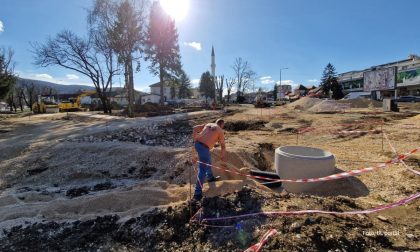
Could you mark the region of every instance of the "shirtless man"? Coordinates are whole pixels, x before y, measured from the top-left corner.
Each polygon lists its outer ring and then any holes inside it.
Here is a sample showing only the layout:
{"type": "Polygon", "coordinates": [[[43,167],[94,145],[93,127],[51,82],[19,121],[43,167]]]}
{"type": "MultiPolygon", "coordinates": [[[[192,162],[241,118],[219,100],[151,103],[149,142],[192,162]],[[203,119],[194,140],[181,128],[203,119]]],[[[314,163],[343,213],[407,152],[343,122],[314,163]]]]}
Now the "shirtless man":
{"type": "Polygon", "coordinates": [[[201,200],[202,196],[202,186],[207,174],[208,181],[211,182],[216,181],[219,177],[214,177],[212,171],[211,166],[211,157],[210,150],[213,149],[215,144],[219,142],[221,146],[221,160],[224,161],[226,149],[224,139],[224,135],[223,131],[224,123],[223,119],[218,119],[215,123],[211,123],[200,125],[195,126],[193,129],[193,139],[194,143],[193,152],[195,148],[198,155],[200,161],[199,166],[198,179],[196,183],[195,191],[194,195],[194,199],[201,200]]]}

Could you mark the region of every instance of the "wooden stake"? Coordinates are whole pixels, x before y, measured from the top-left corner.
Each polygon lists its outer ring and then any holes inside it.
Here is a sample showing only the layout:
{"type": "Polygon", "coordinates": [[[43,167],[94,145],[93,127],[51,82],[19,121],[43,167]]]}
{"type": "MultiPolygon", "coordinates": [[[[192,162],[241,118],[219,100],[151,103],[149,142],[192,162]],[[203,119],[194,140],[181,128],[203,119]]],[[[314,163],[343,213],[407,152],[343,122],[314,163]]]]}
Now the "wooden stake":
{"type": "Polygon", "coordinates": [[[383,128],[383,124],[381,124],[381,128],[382,138],[382,152],[384,152],[384,135],[383,128]]]}
{"type": "MultiPolygon", "coordinates": [[[[190,207],[189,205],[190,211],[190,219],[192,216],[192,186],[191,171],[192,167],[190,167],[189,170],[189,195],[190,201],[189,199],[190,205],[189,203],[190,207]]],[[[193,163],[192,165],[194,165],[193,163]]]]}

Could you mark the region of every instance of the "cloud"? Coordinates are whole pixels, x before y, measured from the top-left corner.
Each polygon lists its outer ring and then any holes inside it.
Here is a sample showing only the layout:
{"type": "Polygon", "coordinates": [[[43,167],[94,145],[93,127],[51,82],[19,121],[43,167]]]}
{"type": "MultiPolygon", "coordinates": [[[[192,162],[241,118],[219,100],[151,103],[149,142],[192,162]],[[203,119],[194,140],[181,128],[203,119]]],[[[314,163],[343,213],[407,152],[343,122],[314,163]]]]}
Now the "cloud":
{"type": "Polygon", "coordinates": [[[310,83],[316,83],[319,81],[316,79],[311,79],[307,81],[310,83]]]}
{"type": "Polygon", "coordinates": [[[191,83],[193,86],[197,86],[199,84],[200,80],[201,79],[193,79],[192,78],[191,83]]]}
{"type": "Polygon", "coordinates": [[[36,78],[43,80],[54,80],[54,79],[51,75],[47,74],[34,74],[33,77],[36,78]]]}
{"type": "MultiPolygon", "coordinates": [[[[299,86],[299,84],[294,82],[293,80],[282,80],[281,83],[283,85],[291,85],[292,87],[293,88],[299,86]]],[[[278,84],[276,85],[279,85],[279,81],[275,82],[278,84]]]]}
{"type": "Polygon", "coordinates": [[[0,32],[3,32],[4,30],[4,25],[2,21],[0,19],[0,32]]]}
{"type": "Polygon", "coordinates": [[[271,76],[262,76],[264,77],[260,77],[260,80],[261,84],[271,84],[275,82],[272,78],[271,76]]]}
{"type": "Polygon", "coordinates": [[[262,80],[261,83],[264,84],[271,84],[275,82],[274,80],[262,80]]]}
{"type": "Polygon", "coordinates": [[[191,47],[198,51],[201,51],[202,50],[201,43],[197,42],[184,42],[183,44],[187,46],[191,47]]]}
{"type": "Polygon", "coordinates": [[[68,80],[75,80],[80,78],[76,75],[74,74],[67,74],[66,76],[68,80]]]}
{"type": "Polygon", "coordinates": [[[79,76],[72,74],[68,74],[64,76],[66,77],[60,77],[56,78],[46,73],[34,73],[30,70],[29,72],[23,71],[16,71],[19,72],[19,77],[23,78],[50,82],[58,84],[67,85],[73,85],[75,84],[80,85],[84,85],[93,86],[92,82],[86,81],[81,81],[80,80],[79,76]],[[79,81],[75,81],[75,80],[79,80],[79,81]]]}

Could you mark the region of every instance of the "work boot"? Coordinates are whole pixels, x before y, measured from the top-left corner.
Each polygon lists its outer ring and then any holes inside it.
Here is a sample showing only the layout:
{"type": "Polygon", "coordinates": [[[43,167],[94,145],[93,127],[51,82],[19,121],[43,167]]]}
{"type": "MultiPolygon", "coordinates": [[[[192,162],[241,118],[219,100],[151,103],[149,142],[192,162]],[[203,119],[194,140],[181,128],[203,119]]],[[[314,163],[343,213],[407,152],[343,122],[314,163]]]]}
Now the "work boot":
{"type": "Polygon", "coordinates": [[[222,178],[219,176],[215,176],[213,177],[209,179],[208,178],[208,182],[214,182],[219,180],[222,178]]]}

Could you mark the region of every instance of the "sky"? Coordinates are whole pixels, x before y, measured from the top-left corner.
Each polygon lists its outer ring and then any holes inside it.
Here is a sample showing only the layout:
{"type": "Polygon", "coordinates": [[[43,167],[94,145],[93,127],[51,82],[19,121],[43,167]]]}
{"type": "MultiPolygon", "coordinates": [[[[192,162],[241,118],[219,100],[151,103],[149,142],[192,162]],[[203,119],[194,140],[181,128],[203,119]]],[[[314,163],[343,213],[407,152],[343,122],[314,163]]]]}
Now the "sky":
{"type": "MultiPolygon", "coordinates": [[[[363,69],[371,66],[404,59],[410,54],[420,54],[420,16],[417,12],[420,8],[420,1],[415,0],[226,0],[190,0],[188,12],[182,20],[176,20],[179,36],[180,51],[184,69],[196,87],[202,72],[210,70],[212,45],[214,46],[216,57],[216,74],[230,77],[234,76],[232,68],[235,58],[240,57],[248,61],[258,77],[255,86],[268,90],[272,89],[275,82],[280,80],[280,68],[287,68],[282,71],[282,84],[302,85],[318,85],[324,68],[330,62],[334,65],[338,73],[363,69]]],[[[82,36],[86,35],[86,14],[93,1],[85,0],[0,0],[0,47],[11,47],[15,52],[16,72],[20,77],[37,79],[67,84],[90,84],[89,79],[78,73],[58,67],[43,68],[34,65],[31,44],[35,42],[42,43],[62,30],[69,29],[82,36]]],[[[158,76],[153,76],[147,68],[147,62],[143,62],[140,72],[135,74],[135,89],[149,92],[149,85],[158,82],[158,76]]],[[[123,76],[116,78],[116,86],[123,85],[123,76]]]]}

